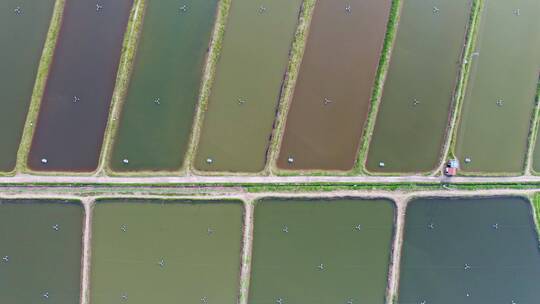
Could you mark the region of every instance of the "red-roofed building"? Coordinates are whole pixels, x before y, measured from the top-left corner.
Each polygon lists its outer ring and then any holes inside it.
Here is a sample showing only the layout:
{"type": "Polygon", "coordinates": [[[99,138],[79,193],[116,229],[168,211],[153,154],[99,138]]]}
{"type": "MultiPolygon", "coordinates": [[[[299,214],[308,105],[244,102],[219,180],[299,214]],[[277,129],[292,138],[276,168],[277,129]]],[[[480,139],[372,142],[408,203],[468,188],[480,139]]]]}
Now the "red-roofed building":
{"type": "Polygon", "coordinates": [[[457,175],[457,168],[447,167],[446,167],[444,171],[444,174],[449,177],[452,177],[457,175]]]}

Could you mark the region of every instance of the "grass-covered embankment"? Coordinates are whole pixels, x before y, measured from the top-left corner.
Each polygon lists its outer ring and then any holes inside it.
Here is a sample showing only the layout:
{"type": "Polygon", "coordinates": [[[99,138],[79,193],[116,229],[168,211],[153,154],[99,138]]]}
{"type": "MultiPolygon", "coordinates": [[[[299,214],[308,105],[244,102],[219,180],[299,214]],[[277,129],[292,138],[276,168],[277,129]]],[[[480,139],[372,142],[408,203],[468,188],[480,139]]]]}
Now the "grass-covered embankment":
{"type": "Polygon", "coordinates": [[[290,104],[294,93],[295,85],[297,80],[305,50],[311,22],[316,3],[316,0],[304,0],[301,10],[297,27],[289,56],[289,62],[282,86],[281,94],[272,133],[271,139],[267,153],[267,163],[265,169],[265,173],[272,173],[279,170],[275,166],[279,152],[284,129],[290,104]]]}
{"type": "Polygon", "coordinates": [[[455,150],[458,132],[459,129],[460,115],[465,96],[473,59],[472,55],[476,47],[477,38],[480,24],[481,12],[483,8],[483,0],[474,0],[472,5],[471,12],[462,59],[462,63],[454,95],[454,104],[451,111],[450,121],[447,130],[447,139],[443,148],[442,161],[443,161],[447,158],[455,158],[456,156],[455,150]]]}
{"type": "Polygon", "coordinates": [[[27,164],[27,160],[39,112],[41,102],[52,62],[58,36],[62,22],[63,13],[66,0],[56,0],[53,13],[50,24],[37,73],[29,108],[21,141],[17,155],[17,161],[15,169],[11,174],[28,171],[27,164]]]}
{"type": "Polygon", "coordinates": [[[231,0],[220,0],[213,33],[207,57],[206,65],[204,71],[198,100],[197,104],[190,138],[184,161],[184,165],[181,171],[185,172],[193,170],[193,164],[202,127],[203,121],[215,76],[217,64],[220,56],[224,38],[231,2],[231,0]]]}
{"type": "Polygon", "coordinates": [[[528,142],[528,148],[525,167],[525,174],[528,175],[532,174],[535,175],[539,175],[534,168],[534,154],[536,147],[537,140],[540,124],[540,73],[537,86],[537,90],[535,98],[535,108],[533,113],[533,117],[531,123],[531,128],[529,133],[528,142]]]}
{"type": "Polygon", "coordinates": [[[132,9],[123,42],[120,63],[118,68],[114,92],[109,109],[109,116],[107,125],[104,136],[104,140],[100,157],[98,168],[96,172],[100,174],[105,174],[110,173],[108,169],[108,164],[118,126],[122,108],[128,89],[134,62],[137,50],[138,41],[142,30],[145,8],[146,8],[146,0],[136,0],[132,9]]]}
{"type": "Polygon", "coordinates": [[[539,235],[539,239],[540,237],[540,193],[537,193],[531,198],[533,207],[535,224],[536,224],[537,232],[539,235]]]}
{"type": "Polygon", "coordinates": [[[392,52],[397,34],[401,11],[402,5],[402,0],[393,0],[388,22],[387,31],[381,55],[373,89],[369,110],[362,137],[360,144],[356,166],[350,174],[353,175],[366,174],[365,163],[367,156],[370,141],[373,134],[375,124],[379,105],[381,101],[384,85],[390,64],[392,52]]]}

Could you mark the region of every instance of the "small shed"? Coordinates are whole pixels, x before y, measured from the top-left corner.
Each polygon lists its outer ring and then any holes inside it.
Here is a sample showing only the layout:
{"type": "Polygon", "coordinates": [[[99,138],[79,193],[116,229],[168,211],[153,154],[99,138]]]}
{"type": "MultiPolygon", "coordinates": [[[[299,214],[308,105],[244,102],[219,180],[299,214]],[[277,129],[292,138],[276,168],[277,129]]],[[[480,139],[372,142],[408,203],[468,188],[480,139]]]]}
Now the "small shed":
{"type": "Polygon", "coordinates": [[[459,163],[457,159],[452,159],[448,161],[447,167],[452,168],[456,168],[456,170],[459,166],[459,163]]]}

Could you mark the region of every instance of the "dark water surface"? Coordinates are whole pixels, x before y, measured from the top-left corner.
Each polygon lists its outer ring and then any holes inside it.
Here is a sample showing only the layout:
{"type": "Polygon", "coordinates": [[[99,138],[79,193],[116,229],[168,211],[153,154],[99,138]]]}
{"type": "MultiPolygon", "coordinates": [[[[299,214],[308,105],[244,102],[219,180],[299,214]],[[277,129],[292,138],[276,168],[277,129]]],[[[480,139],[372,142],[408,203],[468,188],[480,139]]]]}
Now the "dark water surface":
{"type": "Polygon", "coordinates": [[[524,169],[530,123],[535,102],[536,89],[540,74],[540,25],[538,12],[540,12],[540,0],[516,0],[512,1],[496,0],[486,0],[478,35],[477,47],[475,51],[478,55],[473,57],[470,77],[462,111],[457,144],[457,153],[462,165],[462,169],[469,172],[510,173],[519,173],[524,169]],[[471,162],[464,162],[467,157],[471,162]]]}
{"type": "Polygon", "coordinates": [[[421,199],[411,202],[407,210],[398,303],[436,303],[441,304],[472,303],[501,304],[512,303],[529,304],[538,303],[540,292],[538,285],[540,278],[540,251],[530,204],[526,199],[505,197],[484,199],[477,198],[463,199],[421,199]]]}
{"type": "Polygon", "coordinates": [[[0,171],[10,171],[15,167],[17,150],[18,150],[25,121],[31,99],[35,78],[52,14],[55,0],[1,0],[0,5],[0,40],[3,42],[0,51],[0,171]]]}
{"type": "Polygon", "coordinates": [[[191,132],[195,107],[197,102],[205,58],[216,14],[217,0],[189,0],[180,2],[176,0],[147,1],[141,40],[137,53],[135,65],[129,89],[122,113],[110,165],[115,171],[152,170],[176,170],[182,165],[191,132]],[[129,160],[128,165],[124,164],[124,159],[129,160]]]}
{"type": "Polygon", "coordinates": [[[79,203],[61,201],[21,200],[0,200],[0,303],[11,304],[49,303],[62,304],[74,304],[79,303],[81,281],[82,229],[84,214],[83,207],[79,203]]]}
{"type": "Polygon", "coordinates": [[[238,300],[241,252],[243,205],[239,202],[177,201],[145,201],[115,200],[113,201],[101,201],[94,207],[91,282],[91,303],[96,304],[125,303],[139,304],[160,303],[225,303],[236,304],[238,300]]]}
{"type": "Polygon", "coordinates": [[[358,146],[367,114],[375,76],[385,35],[391,0],[339,0],[335,1],[318,1],[315,8],[306,48],[288,117],[278,163],[279,168],[292,169],[348,170],[352,168],[357,158],[358,146]],[[350,11],[346,10],[350,4],[350,11]]]}
{"type": "Polygon", "coordinates": [[[394,207],[390,201],[349,199],[331,200],[311,200],[299,199],[289,200],[265,199],[257,204],[255,210],[254,238],[249,303],[279,303],[280,299],[284,303],[347,303],[350,299],[354,303],[385,304],[385,294],[390,256],[390,252],[393,229],[394,207]]]}
{"type": "Polygon", "coordinates": [[[41,171],[94,171],[97,166],[116,78],[122,44],[133,0],[102,0],[103,9],[97,10],[95,1],[77,0],[66,0],[62,24],[59,34],[57,45],[45,90],[29,157],[28,164],[31,169],[41,171]]]}
{"type": "Polygon", "coordinates": [[[399,26],[381,102],[369,149],[366,167],[369,171],[405,173],[430,171],[435,168],[439,160],[447,126],[449,122],[449,111],[459,71],[461,54],[463,49],[472,0],[404,0],[399,26]]]}
{"type": "Polygon", "coordinates": [[[250,0],[234,0],[231,4],[221,53],[201,132],[198,149],[194,165],[197,170],[209,171],[258,172],[264,169],[266,162],[266,153],[269,143],[280,95],[280,91],[288,63],[289,53],[298,21],[299,12],[302,0],[276,0],[263,2],[250,0]]]}

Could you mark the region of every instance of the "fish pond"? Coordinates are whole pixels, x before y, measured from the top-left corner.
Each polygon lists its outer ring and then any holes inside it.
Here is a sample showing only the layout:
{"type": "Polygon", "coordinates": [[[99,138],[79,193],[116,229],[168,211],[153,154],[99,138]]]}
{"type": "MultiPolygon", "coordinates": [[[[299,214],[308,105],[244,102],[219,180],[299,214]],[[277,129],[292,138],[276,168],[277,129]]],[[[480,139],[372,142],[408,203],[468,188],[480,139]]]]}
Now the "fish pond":
{"type": "Polygon", "coordinates": [[[265,199],[258,202],[255,208],[253,245],[252,268],[249,297],[249,303],[349,303],[385,303],[385,299],[392,241],[394,217],[394,204],[386,200],[371,200],[349,199],[323,200],[294,199],[289,200],[275,199],[265,199]]]}
{"type": "Polygon", "coordinates": [[[98,4],[93,1],[79,0],[66,0],[57,42],[44,93],[27,165],[34,171],[75,171],[90,172],[97,168],[104,133],[108,118],[109,108],[115,84],[124,35],[128,22],[133,0],[105,0],[98,4]]]}
{"type": "Polygon", "coordinates": [[[39,303],[71,304],[78,303],[80,298],[82,241],[84,210],[78,202],[50,200],[0,200],[0,303],[18,304],[39,303]]]}
{"type": "Polygon", "coordinates": [[[411,202],[407,209],[402,255],[398,303],[435,303],[444,304],[467,303],[537,303],[540,293],[537,283],[540,278],[540,249],[531,206],[528,200],[515,197],[495,197],[491,198],[473,198],[451,199],[442,198],[420,199],[411,202]]]}
{"type": "Polygon", "coordinates": [[[239,288],[243,210],[242,202],[206,201],[181,201],[103,200],[96,203],[93,212],[91,279],[91,304],[123,303],[125,302],[137,304],[158,303],[237,303],[239,288]]]}
{"type": "Polygon", "coordinates": [[[32,0],[2,0],[0,4],[0,41],[4,42],[0,50],[0,143],[0,171],[10,171],[14,169],[21,137],[33,90],[35,79],[54,6],[55,0],[36,1],[32,0]]]}
{"type": "Polygon", "coordinates": [[[402,10],[396,39],[376,121],[365,166],[368,171],[383,173],[407,173],[426,172],[432,170],[437,166],[449,121],[449,114],[454,95],[472,4],[472,0],[407,0],[402,3],[402,10]]]}
{"type": "Polygon", "coordinates": [[[278,163],[279,168],[292,169],[350,170],[356,162],[359,143],[366,118],[386,30],[392,0],[338,0],[336,1],[317,1],[312,19],[306,48],[288,115],[278,163]]]}
{"type": "Polygon", "coordinates": [[[116,171],[169,171],[177,169],[182,166],[192,128],[194,114],[199,92],[206,55],[216,14],[218,0],[192,0],[179,2],[175,0],[146,1],[143,27],[131,80],[123,108],[109,166],[116,171]]]}
{"type": "Polygon", "coordinates": [[[283,79],[288,65],[289,54],[297,24],[302,0],[277,0],[264,2],[250,0],[233,0],[231,4],[219,61],[217,65],[215,78],[204,116],[194,167],[202,171],[252,172],[262,171],[266,163],[266,155],[279,102],[283,79]]]}
{"type": "Polygon", "coordinates": [[[519,173],[523,171],[527,152],[529,134],[540,72],[540,24],[537,19],[540,8],[540,0],[521,0],[509,1],[487,0],[484,4],[475,52],[472,57],[470,77],[461,115],[456,151],[465,172],[484,173],[519,173]]]}

